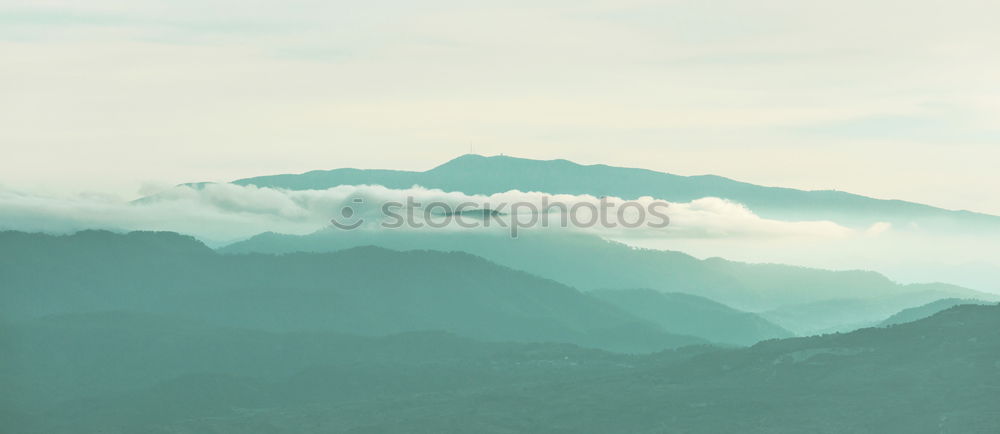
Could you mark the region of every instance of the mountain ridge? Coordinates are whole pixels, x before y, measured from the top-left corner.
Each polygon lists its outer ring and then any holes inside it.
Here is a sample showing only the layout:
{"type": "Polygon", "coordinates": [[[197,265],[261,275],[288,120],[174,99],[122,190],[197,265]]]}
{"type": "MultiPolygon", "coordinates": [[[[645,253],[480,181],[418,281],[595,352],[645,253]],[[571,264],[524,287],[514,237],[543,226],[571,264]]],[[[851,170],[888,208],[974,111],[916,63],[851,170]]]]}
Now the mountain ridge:
{"type": "Polygon", "coordinates": [[[639,249],[591,235],[575,233],[527,233],[515,240],[497,235],[472,232],[423,234],[410,231],[380,231],[376,232],[327,230],[308,235],[263,234],[218,249],[224,253],[283,253],[297,251],[333,251],[357,245],[376,245],[397,250],[427,249],[445,251],[466,251],[512,268],[523,270],[584,290],[649,288],[665,292],[680,292],[701,296],[743,311],[758,312],[820,300],[856,297],[865,299],[912,292],[927,292],[927,297],[912,301],[913,305],[889,306],[876,312],[866,320],[877,321],[904,308],[949,296],[986,297],[990,295],[952,285],[899,285],[877,272],[861,270],[834,271],[776,264],[751,264],[716,258],[701,260],[681,252],[639,249]]]}
{"type": "Polygon", "coordinates": [[[683,176],[646,169],[611,166],[602,164],[582,165],[565,159],[535,160],[504,156],[486,156],[466,154],[425,171],[411,171],[376,169],[345,169],[315,170],[299,174],[266,175],[235,180],[233,184],[292,189],[324,189],[340,185],[374,184],[397,189],[409,188],[415,185],[470,194],[493,194],[512,190],[535,191],[556,194],[590,194],[596,196],[612,196],[630,199],[647,196],[674,202],[687,202],[705,197],[719,197],[742,203],[764,218],[796,220],[831,220],[853,227],[863,227],[879,221],[886,221],[896,224],[922,223],[949,229],[962,229],[961,223],[978,225],[986,228],[1000,230],[1000,216],[964,210],[952,210],[919,203],[894,199],[881,199],[835,190],[809,190],[758,185],[716,175],[683,176]]]}
{"type": "Polygon", "coordinates": [[[556,341],[630,352],[646,352],[682,345],[706,343],[705,339],[672,333],[559,282],[497,264],[466,252],[415,251],[401,252],[367,245],[337,252],[311,253],[224,255],[211,250],[195,239],[170,232],[117,234],[104,230],[62,236],[0,232],[0,316],[9,319],[30,318],[67,312],[126,310],[179,315],[220,325],[278,331],[324,330],[367,335],[379,335],[422,330],[442,330],[485,340],[556,341]]]}

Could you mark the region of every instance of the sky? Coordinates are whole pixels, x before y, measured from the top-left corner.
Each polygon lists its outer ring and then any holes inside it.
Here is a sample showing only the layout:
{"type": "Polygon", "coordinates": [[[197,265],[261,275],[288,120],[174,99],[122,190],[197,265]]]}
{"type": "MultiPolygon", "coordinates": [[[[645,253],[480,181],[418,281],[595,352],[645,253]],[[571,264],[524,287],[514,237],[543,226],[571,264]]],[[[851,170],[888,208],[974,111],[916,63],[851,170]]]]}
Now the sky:
{"type": "Polygon", "coordinates": [[[686,175],[712,173],[754,183],[811,189],[837,189],[883,198],[899,198],[950,208],[1000,214],[1000,55],[1000,2],[951,0],[801,2],[797,1],[413,1],[88,1],[0,1],[0,189],[68,195],[108,194],[132,198],[187,181],[222,181],[257,175],[345,167],[424,170],[467,152],[640,167],[686,175]]]}

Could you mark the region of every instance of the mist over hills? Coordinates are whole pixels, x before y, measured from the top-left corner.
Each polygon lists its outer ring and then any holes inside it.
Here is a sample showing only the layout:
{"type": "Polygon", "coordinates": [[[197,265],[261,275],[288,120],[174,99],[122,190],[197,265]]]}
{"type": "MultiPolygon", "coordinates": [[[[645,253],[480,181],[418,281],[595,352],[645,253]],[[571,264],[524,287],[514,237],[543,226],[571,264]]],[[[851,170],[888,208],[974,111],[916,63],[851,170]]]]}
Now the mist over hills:
{"type": "Polygon", "coordinates": [[[219,255],[194,239],[171,233],[142,233],[118,234],[101,231],[87,231],[68,236],[56,236],[10,232],[0,233],[0,276],[6,289],[0,295],[0,314],[9,319],[22,319],[62,313],[127,310],[175,315],[220,325],[277,331],[321,330],[373,335],[425,330],[441,330],[489,340],[544,341],[566,342],[621,351],[650,351],[707,341],[696,337],[675,334],[562,284],[500,266],[469,254],[426,251],[399,252],[373,247],[361,247],[333,253],[219,255]]]}
{"type": "Polygon", "coordinates": [[[799,0],[285,1],[0,0],[0,398],[0,434],[1000,434],[1000,71],[1000,0],[818,1],[799,0]]]}
{"type": "MultiPolygon", "coordinates": [[[[193,238],[172,233],[86,231],[66,236],[0,231],[0,351],[9,355],[0,360],[0,428],[24,434],[154,433],[469,432],[760,432],[991,432],[1000,422],[995,406],[1000,338],[1000,305],[957,306],[915,322],[833,335],[778,339],[789,332],[761,317],[695,295],[623,288],[584,291],[436,244],[437,250],[392,251],[382,247],[341,245],[335,253],[218,253],[193,238]],[[768,338],[748,348],[712,347],[709,342],[744,344],[768,338]]],[[[587,236],[487,240],[435,235],[433,240],[477,247],[498,257],[520,258],[519,265],[556,259],[568,249],[604,262],[553,262],[552,270],[613,270],[624,277],[627,265],[648,252],[587,236]],[[590,250],[598,242],[611,250],[590,250]]],[[[873,273],[847,274],[776,266],[701,261],[676,252],[657,252],[648,262],[675,272],[707,263],[706,276],[737,276],[774,288],[779,282],[833,281],[829,287],[875,281],[854,295],[874,290],[905,297],[910,291],[873,273]]],[[[383,238],[395,247],[426,242],[409,231],[401,238],[383,238]]],[[[270,235],[260,239],[282,243],[290,238],[270,235]]]]}
{"type": "Polygon", "coordinates": [[[665,329],[684,334],[691,334],[703,337],[717,343],[740,345],[750,345],[763,340],[794,336],[791,332],[770,322],[758,315],[737,310],[705,298],[683,293],[668,293],[647,289],[607,289],[587,292],[592,295],[638,317],[660,325],[665,329]]]}
{"type": "Polygon", "coordinates": [[[993,296],[948,284],[900,285],[875,272],[867,271],[832,271],[773,264],[748,264],[716,258],[701,260],[679,252],[639,249],[590,235],[573,233],[537,232],[527,233],[515,240],[500,235],[478,232],[352,231],[327,230],[304,236],[265,234],[219,249],[226,253],[256,252],[283,253],[302,251],[327,252],[363,245],[374,245],[402,251],[420,249],[467,252],[513,268],[522,270],[585,290],[649,288],[663,292],[677,292],[701,296],[744,311],[759,312],[777,311],[769,319],[798,334],[876,323],[902,309],[949,297],[967,297],[991,300],[993,296]],[[812,309],[813,303],[822,303],[825,309],[812,309]]]}
{"type": "Polygon", "coordinates": [[[624,199],[633,199],[644,196],[675,202],[687,202],[705,197],[720,197],[744,204],[762,217],[783,220],[831,220],[847,226],[862,228],[877,222],[888,222],[904,227],[912,224],[950,230],[968,230],[974,228],[1000,232],[1000,217],[966,211],[953,211],[906,201],[877,199],[839,191],[807,191],[788,188],[758,186],[713,175],[683,176],[643,169],[614,167],[605,165],[581,165],[565,160],[542,161],[503,156],[486,156],[467,154],[424,172],[389,170],[366,170],[349,168],[255,177],[236,180],[234,184],[297,190],[330,188],[340,185],[370,184],[402,189],[417,185],[449,191],[486,195],[514,190],[566,194],[620,197],[624,199]]]}
{"type": "Polygon", "coordinates": [[[880,326],[890,326],[907,323],[926,318],[953,307],[961,305],[976,305],[989,304],[988,302],[972,299],[962,299],[951,298],[947,299],[942,299],[923,305],[902,310],[879,323],[880,326]]]}
{"type": "MultiPolygon", "coordinates": [[[[492,231],[327,230],[305,235],[263,234],[217,249],[177,232],[113,232],[89,229],[69,235],[0,231],[0,416],[0,432],[43,434],[406,432],[448,433],[871,432],[994,433],[1000,422],[996,396],[1000,386],[1000,307],[996,296],[945,283],[900,284],[875,271],[826,269],[695,257],[681,252],[638,248],[571,229],[525,231],[517,239],[492,231]]],[[[642,170],[498,157],[465,156],[426,172],[338,170],[255,178],[210,187],[175,189],[176,202],[151,198],[121,207],[100,208],[79,222],[102,221],[108,210],[129,210],[119,221],[159,222],[174,215],[185,216],[187,225],[209,224],[208,235],[246,217],[247,229],[280,222],[297,229],[310,227],[341,207],[345,191],[288,191],[236,186],[255,185],[295,190],[366,184],[405,189],[415,185],[473,194],[490,194],[513,189],[629,198],[648,196],[681,202],[713,195],[738,201],[773,219],[827,219],[859,229],[877,222],[912,225],[946,234],[954,230],[996,230],[997,217],[833,192],[813,192],[756,186],[714,176],[686,177],[642,170]],[[177,214],[145,220],[158,209],[177,214]]],[[[59,222],[65,211],[40,214],[59,222]]],[[[844,230],[862,238],[867,231],[844,230]]]]}

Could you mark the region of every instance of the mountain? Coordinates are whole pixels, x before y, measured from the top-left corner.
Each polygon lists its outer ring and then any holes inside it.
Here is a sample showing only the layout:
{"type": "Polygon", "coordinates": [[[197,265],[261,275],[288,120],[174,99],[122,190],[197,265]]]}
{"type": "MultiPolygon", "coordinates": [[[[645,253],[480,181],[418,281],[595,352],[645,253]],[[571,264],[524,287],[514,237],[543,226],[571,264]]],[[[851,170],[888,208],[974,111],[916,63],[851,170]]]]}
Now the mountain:
{"type": "MultiPolygon", "coordinates": [[[[887,329],[866,329],[846,334],[768,341],[747,349],[703,353],[690,358],[602,378],[593,378],[574,383],[543,384],[524,390],[487,391],[477,394],[420,399],[350,409],[355,412],[365,408],[383,408],[403,417],[399,424],[414,430],[439,428],[447,433],[447,426],[419,416],[433,412],[444,420],[471,410],[487,428],[477,432],[724,432],[872,432],[895,433],[953,432],[990,433],[1000,426],[1000,415],[995,408],[995,393],[1000,384],[996,356],[1000,351],[1000,306],[960,306],[923,320],[887,329]]],[[[339,420],[343,412],[305,412],[328,421],[339,420]]]]}
{"type": "Polygon", "coordinates": [[[973,304],[979,305],[988,303],[980,300],[948,298],[939,300],[920,306],[902,310],[886,319],[879,324],[881,326],[888,326],[906,323],[915,321],[932,316],[937,313],[951,308],[958,305],[973,304]]]}
{"type": "MultiPolygon", "coordinates": [[[[878,297],[866,300],[852,299],[837,299],[787,306],[759,313],[760,316],[774,323],[797,331],[803,335],[844,332],[866,327],[884,326],[904,322],[908,322],[927,317],[940,311],[959,304],[983,304],[988,302],[982,300],[950,298],[938,299],[942,293],[939,289],[942,284],[936,284],[932,286],[912,285],[914,293],[878,297]],[[912,305],[916,300],[934,300],[929,302],[912,305]],[[912,306],[904,309],[898,307],[906,305],[912,306]]],[[[988,300],[996,300],[996,296],[984,294],[988,300]]]]}
{"type": "Polygon", "coordinates": [[[27,434],[94,433],[289,433],[329,432],[540,433],[775,432],[993,433],[1000,424],[995,395],[1000,385],[996,356],[1000,351],[1000,306],[962,305],[915,322],[842,334],[773,340],[742,349],[689,348],[645,355],[626,355],[553,344],[484,343],[445,334],[423,333],[374,338],[324,334],[273,334],[188,323],[169,317],[122,313],[101,313],[44,318],[10,324],[0,336],[2,348],[18,350],[0,363],[0,380],[33,389],[46,401],[3,409],[0,429],[27,434]],[[64,390],[68,380],[133,386],[66,396],[39,392],[64,390]],[[78,369],[93,370],[93,375],[48,375],[78,369]]]}
{"type": "Polygon", "coordinates": [[[792,337],[791,332],[766,320],[755,314],[737,310],[705,298],[683,293],[668,293],[647,289],[620,289],[616,290],[595,290],[588,293],[629,313],[657,324],[668,330],[678,333],[698,336],[706,338],[713,342],[736,345],[750,345],[768,339],[792,337]]]}
{"type": "Polygon", "coordinates": [[[544,192],[554,194],[584,194],[632,199],[647,196],[674,202],[686,202],[705,197],[720,197],[744,204],[762,217],[783,220],[831,220],[846,226],[864,228],[876,222],[889,222],[900,228],[915,224],[922,227],[955,230],[974,229],[1000,231],[1000,217],[966,211],[953,211],[905,201],[876,199],[844,192],[827,190],[811,191],[755,185],[713,175],[683,176],[643,169],[615,167],[604,165],[581,165],[565,160],[542,161],[502,156],[489,157],[471,154],[462,156],[424,172],[351,169],[318,170],[300,174],[287,174],[255,177],[236,180],[234,184],[297,190],[310,189],[325,189],[341,185],[381,185],[389,188],[404,189],[415,185],[470,194],[493,194],[512,190],[544,192]]]}
{"type": "Polygon", "coordinates": [[[748,264],[716,258],[701,260],[680,252],[641,249],[606,240],[596,236],[576,233],[533,231],[515,239],[485,232],[353,231],[326,230],[303,236],[265,233],[220,249],[224,253],[286,253],[300,251],[326,252],[365,245],[373,245],[398,250],[426,249],[467,252],[506,266],[558,281],[583,290],[648,288],[663,292],[692,294],[712,300],[743,311],[760,312],[789,308],[796,312],[812,303],[845,300],[876,307],[870,310],[858,310],[856,306],[827,303],[830,309],[813,322],[808,314],[802,320],[778,324],[798,334],[846,324],[874,323],[899,310],[947,297],[963,297],[989,299],[990,295],[947,284],[900,285],[877,273],[869,271],[833,271],[774,264],[748,264]]]}
{"type": "Polygon", "coordinates": [[[124,310],[174,315],[220,325],[274,331],[331,331],[367,335],[381,335],[411,331],[438,330],[489,340],[566,342],[621,351],[647,351],[706,342],[699,338],[674,334],[565,285],[501,266],[467,253],[424,251],[399,252],[373,247],[360,247],[332,253],[220,255],[192,238],[170,233],[142,233],[117,234],[103,231],[86,231],[67,236],[0,232],[0,316],[12,320],[66,313],[124,310]]]}

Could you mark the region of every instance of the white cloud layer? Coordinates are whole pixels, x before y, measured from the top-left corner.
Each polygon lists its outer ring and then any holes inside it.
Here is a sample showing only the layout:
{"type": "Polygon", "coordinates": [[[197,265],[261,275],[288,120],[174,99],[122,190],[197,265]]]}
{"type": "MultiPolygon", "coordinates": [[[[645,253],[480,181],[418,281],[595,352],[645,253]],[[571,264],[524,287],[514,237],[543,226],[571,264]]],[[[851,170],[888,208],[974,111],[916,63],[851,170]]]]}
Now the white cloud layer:
{"type": "MultiPolygon", "coordinates": [[[[468,204],[462,211],[489,209],[499,212],[489,230],[508,231],[516,219],[520,232],[542,228],[540,214],[534,213],[546,203],[550,205],[549,228],[559,228],[561,208],[551,206],[560,203],[577,218],[566,220],[567,230],[580,230],[615,238],[832,238],[850,236],[855,232],[831,222],[790,222],[762,219],[741,204],[717,198],[705,198],[686,203],[667,203],[648,197],[639,199],[622,213],[617,212],[623,203],[622,199],[512,191],[486,196],[446,192],[418,187],[399,190],[376,186],[340,186],[326,190],[293,191],[228,184],[208,184],[201,188],[178,186],[134,203],[104,196],[51,197],[0,190],[0,229],[53,232],[67,232],[90,228],[121,230],[169,230],[193,235],[210,243],[226,242],[269,231],[282,233],[305,234],[329,227],[333,218],[344,224],[360,222],[369,229],[398,220],[384,216],[382,205],[388,202],[420,204],[409,220],[428,230],[427,223],[443,225],[447,219],[451,222],[439,230],[466,230],[459,223],[481,227],[483,220],[472,213],[461,217],[445,217],[445,207],[430,208],[431,203],[446,204],[449,210],[457,210],[460,204],[468,204]],[[663,220],[645,212],[655,203],[663,205],[658,211],[669,216],[670,225],[658,228],[645,224],[633,229],[623,227],[622,222],[634,225],[640,222],[660,224],[663,220]],[[602,201],[608,210],[603,220],[592,212],[602,207],[602,201]],[[609,224],[588,224],[595,219],[609,224]],[[351,209],[347,218],[343,215],[346,207],[351,209]]],[[[390,211],[405,218],[404,207],[395,207],[390,211]]],[[[402,227],[413,229],[407,222],[402,227]]]]}
{"type": "MultiPolygon", "coordinates": [[[[0,189],[0,229],[60,233],[97,228],[123,231],[136,230],[167,230],[193,235],[214,247],[267,231],[304,235],[331,226],[330,219],[341,215],[345,205],[356,211],[346,223],[364,218],[368,227],[379,227],[380,204],[387,201],[405,203],[409,196],[424,206],[436,201],[454,206],[465,202],[495,206],[503,203],[524,202],[540,207],[544,197],[551,203],[600,205],[601,198],[513,191],[489,196],[476,196],[418,188],[395,190],[379,186],[342,186],[325,190],[292,191],[227,184],[210,184],[201,189],[182,186],[167,189],[144,201],[132,202],[107,195],[45,196],[0,189]],[[361,197],[363,204],[353,202],[361,197]]],[[[701,257],[718,256],[752,262],[771,262],[840,269],[871,269],[888,272],[891,277],[907,282],[942,280],[999,293],[1000,261],[995,252],[998,240],[975,233],[943,235],[894,228],[889,223],[876,223],[864,230],[853,230],[828,222],[792,222],[763,219],[741,204],[716,198],[703,198],[687,203],[671,203],[665,210],[671,221],[667,228],[608,229],[598,226],[583,230],[640,247],[683,251],[701,257]]],[[[459,228],[454,222],[445,228],[415,230],[486,230],[459,228]]],[[[489,230],[510,234],[510,229],[494,225],[489,230]]],[[[644,197],[637,202],[647,205],[656,200],[644,197]]],[[[550,215],[552,226],[559,222],[558,215],[550,215]]],[[[415,221],[423,223],[422,213],[415,214],[415,221]]],[[[627,221],[633,221],[634,214],[625,214],[627,221]]],[[[520,228],[521,234],[532,229],[520,228]]]]}

